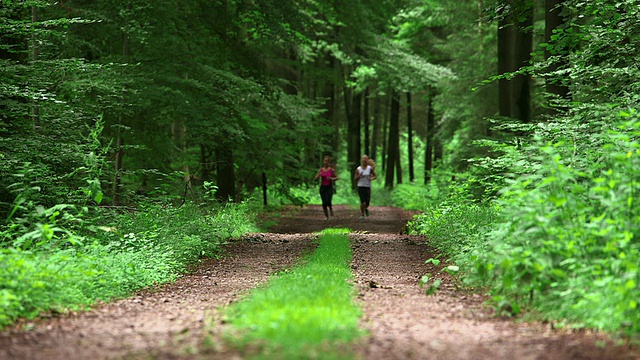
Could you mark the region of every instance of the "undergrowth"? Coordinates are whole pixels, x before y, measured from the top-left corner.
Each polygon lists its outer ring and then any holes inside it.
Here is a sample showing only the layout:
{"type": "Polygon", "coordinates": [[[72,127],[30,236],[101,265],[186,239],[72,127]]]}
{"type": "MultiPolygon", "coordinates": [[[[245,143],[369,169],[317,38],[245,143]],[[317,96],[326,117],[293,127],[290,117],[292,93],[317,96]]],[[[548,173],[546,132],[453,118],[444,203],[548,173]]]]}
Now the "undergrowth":
{"type": "Polygon", "coordinates": [[[304,258],[298,266],[278,273],[264,286],[253,290],[249,297],[229,308],[227,314],[230,321],[242,334],[240,341],[243,347],[248,344],[262,344],[257,358],[313,358],[320,359],[339,358],[344,359],[346,354],[337,349],[360,335],[357,324],[360,313],[352,298],[354,290],[351,282],[350,268],[351,253],[347,231],[339,229],[327,229],[320,235],[318,248],[310,255],[304,258]]]}
{"type": "Polygon", "coordinates": [[[45,218],[38,229],[39,233],[28,244],[21,240],[21,234],[15,232],[16,227],[6,226],[2,232],[4,246],[0,251],[0,327],[9,325],[21,318],[31,319],[43,313],[58,313],[90,306],[96,302],[125,297],[140,289],[172,281],[203,257],[216,256],[219,246],[227,239],[253,230],[253,221],[242,204],[232,204],[215,210],[205,211],[190,203],[179,208],[157,205],[143,206],[134,212],[125,214],[105,213],[92,219],[93,225],[76,230],[68,228],[63,231],[46,231],[63,225],[51,223],[56,219],[45,218]],[[73,243],[67,241],[69,236],[75,237],[73,243]]]}
{"type": "MultiPolygon", "coordinates": [[[[560,326],[593,328],[637,337],[640,332],[639,300],[640,296],[640,246],[637,237],[640,232],[640,178],[637,170],[640,166],[640,124],[638,112],[621,110],[598,134],[590,134],[592,142],[575,142],[582,135],[580,127],[573,130],[565,123],[547,124],[539,129],[537,137],[530,139],[529,146],[494,144],[502,155],[477,161],[476,169],[484,167],[493,192],[497,183],[502,183],[497,195],[480,201],[464,188],[472,183],[436,182],[440,196],[432,197],[411,195],[411,187],[400,189],[404,194],[396,198],[405,201],[416,199],[417,206],[423,206],[423,213],[410,223],[410,231],[423,235],[450,261],[458,265],[465,284],[488,292],[499,314],[508,315],[526,314],[530,318],[549,320],[560,326]],[[495,173],[508,172],[498,182],[495,173]]],[[[415,194],[425,193],[422,188],[415,194]]]]}

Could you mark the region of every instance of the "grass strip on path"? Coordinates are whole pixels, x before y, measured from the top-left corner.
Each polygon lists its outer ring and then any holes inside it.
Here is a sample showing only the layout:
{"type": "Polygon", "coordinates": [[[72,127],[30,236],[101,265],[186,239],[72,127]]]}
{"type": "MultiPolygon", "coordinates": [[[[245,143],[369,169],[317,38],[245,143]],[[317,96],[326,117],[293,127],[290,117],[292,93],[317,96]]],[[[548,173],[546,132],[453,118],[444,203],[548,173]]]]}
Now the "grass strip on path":
{"type": "Polygon", "coordinates": [[[345,350],[349,346],[338,346],[342,344],[347,344],[362,333],[357,327],[360,310],[353,299],[354,292],[350,268],[352,255],[347,229],[326,229],[320,235],[318,248],[298,265],[289,270],[282,271],[270,279],[266,285],[253,291],[248,298],[230,307],[228,313],[230,322],[243,334],[241,342],[245,345],[258,343],[264,346],[261,355],[271,358],[277,357],[284,358],[345,358],[345,350]]]}

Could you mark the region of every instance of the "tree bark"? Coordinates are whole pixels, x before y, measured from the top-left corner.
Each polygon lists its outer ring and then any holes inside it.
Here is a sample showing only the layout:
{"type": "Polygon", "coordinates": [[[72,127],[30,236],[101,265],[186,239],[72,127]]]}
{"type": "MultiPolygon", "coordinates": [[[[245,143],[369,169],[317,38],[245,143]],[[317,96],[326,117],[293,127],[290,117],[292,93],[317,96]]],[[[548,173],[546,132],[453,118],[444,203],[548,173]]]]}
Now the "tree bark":
{"type": "MultiPolygon", "coordinates": [[[[528,4],[525,0],[506,0],[504,5],[498,27],[498,71],[500,75],[516,71],[522,67],[530,64],[533,47],[533,5],[528,4]]],[[[505,79],[499,79],[499,112],[501,116],[506,116],[518,119],[524,122],[531,122],[531,74],[518,74],[509,80],[505,79]]]]}
{"type": "MultiPolygon", "coordinates": [[[[564,25],[565,21],[561,14],[562,10],[564,6],[565,0],[545,0],[545,42],[551,46],[545,48],[545,57],[547,60],[552,56],[558,56],[559,60],[550,64],[548,72],[553,73],[559,69],[564,68],[568,65],[568,55],[569,49],[565,48],[561,48],[558,50],[551,51],[550,49],[557,49],[557,42],[552,39],[555,30],[559,29],[564,25]]],[[[563,84],[560,78],[547,77],[545,82],[546,90],[550,98],[548,110],[549,115],[554,116],[565,110],[563,106],[554,104],[554,99],[563,100],[568,100],[570,99],[568,86],[563,84]]]]}
{"type": "Polygon", "coordinates": [[[389,114],[390,110],[389,101],[390,96],[386,95],[384,99],[383,119],[382,130],[382,154],[380,163],[386,164],[387,155],[388,151],[388,138],[389,118],[389,114]]]}
{"type": "MultiPolygon", "coordinates": [[[[117,206],[120,205],[121,199],[121,178],[120,176],[122,167],[123,155],[123,151],[122,147],[124,143],[124,139],[122,137],[122,131],[120,126],[118,126],[116,139],[117,149],[116,157],[114,167],[114,173],[112,190],[113,192],[113,205],[117,206]]],[[[123,33],[122,51],[122,55],[126,62],[130,54],[130,41],[128,35],[123,33]]],[[[118,118],[118,125],[121,125],[123,121],[121,115],[118,118]]]]}
{"type": "Polygon", "coordinates": [[[433,160],[434,164],[436,164],[443,159],[443,145],[441,140],[437,136],[433,136],[433,147],[434,147],[433,151],[434,157],[433,155],[433,160]]]}
{"type": "Polygon", "coordinates": [[[363,127],[364,125],[364,154],[371,155],[370,149],[371,151],[370,142],[370,129],[369,106],[369,92],[367,87],[364,92],[363,118],[364,122],[363,127]]]}
{"type": "Polygon", "coordinates": [[[174,120],[172,127],[173,140],[180,158],[181,166],[183,173],[183,180],[190,188],[190,178],[189,167],[187,161],[186,126],[183,120],[174,120]]]}
{"type": "MultiPolygon", "coordinates": [[[[497,45],[498,47],[498,74],[501,75],[514,71],[512,64],[513,52],[512,44],[514,36],[514,27],[512,23],[511,8],[507,7],[502,9],[502,16],[498,23],[497,45]]],[[[506,117],[511,116],[511,108],[510,81],[505,78],[501,78],[498,85],[499,97],[499,115],[506,117]]]]}
{"type": "Polygon", "coordinates": [[[400,102],[398,93],[394,90],[392,93],[391,108],[389,119],[389,125],[388,148],[385,182],[385,187],[389,189],[393,188],[394,184],[395,166],[398,160],[399,146],[399,122],[400,102]]]}
{"type": "Polygon", "coordinates": [[[211,175],[212,168],[211,161],[212,152],[211,147],[205,144],[200,144],[200,159],[201,179],[203,182],[212,180],[211,175]]]}
{"type": "Polygon", "coordinates": [[[429,183],[431,178],[431,171],[433,167],[433,160],[434,138],[433,134],[435,126],[435,117],[433,109],[433,90],[429,95],[428,107],[427,124],[427,132],[426,141],[425,158],[424,177],[424,181],[425,185],[429,183]]]}
{"type": "MultiPolygon", "coordinates": [[[[34,130],[38,128],[40,124],[40,109],[37,104],[36,100],[32,100],[31,112],[32,116],[32,125],[34,130]]],[[[34,30],[31,39],[31,51],[32,63],[36,61],[39,54],[39,50],[35,31],[34,30]]],[[[36,27],[35,24],[38,20],[38,8],[35,6],[31,6],[31,18],[32,26],[36,27]]]]}
{"type": "Polygon", "coordinates": [[[414,156],[413,145],[413,141],[412,118],[412,104],[411,93],[407,91],[407,134],[408,138],[407,151],[408,157],[409,175],[409,179],[410,183],[413,183],[415,179],[414,166],[414,161],[413,154],[414,156]]]}
{"type": "Polygon", "coordinates": [[[124,141],[121,135],[121,130],[119,127],[118,130],[116,144],[116,151],[114,169],[115,171],[113,179],[112,191],[113,193],[112,202],[114,206],[119,206],[121,202],[121,193],[120,189],[121,181],[121,173],[123,157],[123,149],[124,141]]]}
{"type": "Polygon", "coordinates": [[[235,184],[234,158],[232,149],[230,147],[223,144],[218,144],[215,148],[216,166],[217,170],[216,183],[218,187],[216,194],[216,197],[222,202],[234,201],[233,197],[236,195],[235,184]]]}
{"type": "MultiPolygon", "coordinates": [[[[529,66],[533,49],[533,5],[529,5],[521,4],[522,8],[515,27],[514,48],[514,69],[517,70],[522,67],[529,66]]],[[[530,73],[517,74],[512,80],[511,89],[511,116],[524,122],[531,122],[531,77],[530,73]]]]}
{"type": "Polygon", "coordinates": [[[401,159],[401,152],[398,144],[398,150],[396,153],[395,161],[396,171],[396,184],[398,185],[403,183],[403,175],[401,159]]]}
{"type": "MultiPolygon", "coordinates": [[[[347,89],[345,89],[345,104],[349,104],[349,106],[345,106],[348,124],[347,129],[348,167],[351,169],[355,169],[358,165],[361,155],[361,119],[362,93],[354,93],[350,98],[347,94],[347,89]]],[[[356,189],[356,181],[352,177],[351,181],[352,185],[352,189],[356,189]]]]}
{"type": "MultiPolygon", "coordinates": [[[[324,124],[328,127],[332,126],[334,122],[335,108],[335,83],[330,79],[326,79],[323,85],[322,94],[324,101],[324,106],[325,112],[323,112],[322,116],[324,120],[324,124]]],[[[333,132],[330,137],[326,137],[325,143],[321,144],[330,148],[335,152],[337,149],[337,144],[339,141],[338,132],[333,132]]],[[[326,63],[332,72],[334,68],[334,58],[327,54],[326,63]]]]}
{"type": "Polygon", "coordinates": [[[380,110],[382,98],[380,97],[375,97],[373,107],[373,129],[372,136],[370,153],[370,157],[375,160],[377,159],[378,140],[380,137],[380,125],[381,127],[380,120],[380,110]]]}

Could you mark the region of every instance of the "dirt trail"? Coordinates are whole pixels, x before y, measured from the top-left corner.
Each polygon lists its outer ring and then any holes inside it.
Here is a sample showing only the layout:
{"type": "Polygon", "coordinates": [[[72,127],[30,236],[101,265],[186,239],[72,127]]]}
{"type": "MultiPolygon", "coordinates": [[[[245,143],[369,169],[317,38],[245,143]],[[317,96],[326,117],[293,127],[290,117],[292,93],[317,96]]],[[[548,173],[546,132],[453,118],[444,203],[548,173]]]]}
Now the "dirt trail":
{"type": "Polygon", "coordinates": [[[130,298],[99,306],[92,311],[22,323],[0,334],[0,359],[242,359],[241,353],[225,345],[222,336],[226,326],[218,309],[236,300],[250,289],[265,281],[271,273],[294,264],[301,254],[313,248],[313,233],[327,227],[348,227],[354,231],[353,240],[354,259],[352,264],[360,304],[363,310],[362,326],[370,331],[370,335],[353,346],[357,356],[363,359],[640,359],[637,353],[626,347],[614,346],[603,336],[586,332],[572,333],[554,331],[542,324],[517,324],[513,320],[495,318],[483,305],[482,296],[457,292],[445,277],[441,289],[436,295],[427,297],[418,285],[419,278],[426,272],[436,272],[423,262],[435,254],[422,237],[404,235],[404,225],[413,214],[395,208],[373,207],[370,219],[359,220],[357,212],[341,205],[335,208],[336,216],[325,222],[320,207],[309,206],[284,212],[270,233],[254,234],[226,246],[224,258],[203,261],[192,274],[183,277],[175,283],[152,291],[144,291],[130,298]]]}

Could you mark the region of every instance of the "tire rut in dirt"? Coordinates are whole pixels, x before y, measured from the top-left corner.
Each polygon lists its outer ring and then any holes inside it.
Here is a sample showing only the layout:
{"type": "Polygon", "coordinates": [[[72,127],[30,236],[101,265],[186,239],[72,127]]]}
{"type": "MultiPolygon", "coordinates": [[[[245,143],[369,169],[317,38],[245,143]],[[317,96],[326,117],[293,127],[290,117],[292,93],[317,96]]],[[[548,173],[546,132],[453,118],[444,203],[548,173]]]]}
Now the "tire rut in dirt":
{"type": "Polygon", "coordinates": [[[352,238],[354,256],[352,266],[358,293],[358,301],[364,312],[360,325],[371,333],[354,348],[360,358],[369,360],[404,359],[460,360],[471,359],[522,359],[526,360],[603,359],[631,360],[639,358],[637,353],[623,346],[614,346],[607,337],[589,332],[572,333],[551,330],[548,325],[536,323],[518,324],[512,319],[496,317],[484,304],[486,297],[457,290],[448,274],[430,264],[425,264],[425,260],[437,255],[424,238],[404,235],[354,234],[352,238]],[[442,285],[435,295],[427,296],[419,284],[420,277],[426,273],[430,273],[442,280],[442,285]],[[597,343],[608,344],[602,347],[597,343]]]}

